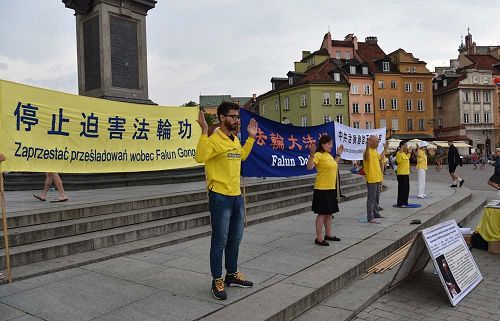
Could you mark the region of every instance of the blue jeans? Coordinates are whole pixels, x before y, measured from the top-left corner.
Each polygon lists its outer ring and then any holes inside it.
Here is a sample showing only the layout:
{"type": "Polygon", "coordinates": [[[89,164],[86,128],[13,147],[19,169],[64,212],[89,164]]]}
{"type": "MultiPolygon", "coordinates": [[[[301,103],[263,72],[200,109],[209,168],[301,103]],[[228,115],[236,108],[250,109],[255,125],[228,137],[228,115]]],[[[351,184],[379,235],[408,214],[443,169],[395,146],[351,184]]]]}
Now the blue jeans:
{"type": "Polygon", "coordinates": [[[244,207],[242,195],[236,196],[228,196],[211,191],[209,193],[209,207],[211,219],[212,234],[211,239],[210,262],[211,273],[214,279],[222,277],[222,262],[223,252],[225,255],[225,266],[227,273],[233,273],[237,272],[237,263],[240,243],[242,239],[244,226],[244,207]]]}

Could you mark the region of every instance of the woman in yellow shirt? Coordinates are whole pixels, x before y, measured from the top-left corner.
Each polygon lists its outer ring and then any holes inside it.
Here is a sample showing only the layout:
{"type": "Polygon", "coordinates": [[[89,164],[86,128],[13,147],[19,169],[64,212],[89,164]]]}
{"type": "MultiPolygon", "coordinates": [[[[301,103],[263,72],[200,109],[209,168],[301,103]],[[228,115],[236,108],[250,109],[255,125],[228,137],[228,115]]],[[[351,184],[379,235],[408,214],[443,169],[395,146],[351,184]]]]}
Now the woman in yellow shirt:
{"type": "Polygon", "coordinates": [[[424,141],[420,143],[422,144],[416,146],[417,150],[417,167],[416,165],[417,173],[418,189],[417,198],[426,198],[425,190],[425,186],[427,166],[427,158],[426,151],[428,143],[424,141]]]}
{"type": "Polygon", "coordinates": [[[307,163],[307,168],[311,170],[316,167],[317,173],[314,189],[312,207],[313,212],[317,214],[316,223],[316,236],[315,243],[322,246],[329,246],[327,240],[332,241],[341,241],[332,234],[332,214],[339,211],[336,189],[336,185],[338,165],[337,163],[344,149],[343,145],[338,146],[335,160],[331,154],[333,146],[333,138],[327,135],[322,135],[319,140],[317,149],[315,144],[310,144],[310,156],[307,163]],[[325,236],[322,235],[323,225],[325,228],[325,236]]]}
{"type": "Polygon", "coordinates": [[[397,203],[397,207],[401,207],[404,208],[408,206],[408,199],[410,187],[409,183],[410,167],[410,156],[411,154],[408,150],[407,142],[403,140],[399,145],[399,149],[396,155],[397,169],[398,193],[397,203]]]}

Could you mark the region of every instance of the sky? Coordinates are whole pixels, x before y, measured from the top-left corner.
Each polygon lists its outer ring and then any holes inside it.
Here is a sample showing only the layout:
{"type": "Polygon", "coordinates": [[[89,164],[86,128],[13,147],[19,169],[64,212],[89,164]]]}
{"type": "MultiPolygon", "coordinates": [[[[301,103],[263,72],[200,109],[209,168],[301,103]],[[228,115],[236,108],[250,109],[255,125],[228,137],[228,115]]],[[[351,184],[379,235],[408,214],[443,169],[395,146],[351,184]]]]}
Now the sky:
{"type": "MultiPolygon", "coordinates": [[[[286,73],[293,69],[293,61],[299,61],[303,50],[315,51],[320,47],[324,34],[330,30],[333,39],[341,39],[353,32],[361,42],[368,36],[377,36],[379,45],[387,54],[401,47],[427,63],[428,70],[433,71],[435,66],[449,65],[449,59],[457,57],[461,36],[466,34],[468,26],[477,45],[500,45],[500,32],[497,25],[500,0],[415,0],[409,1],[371,0],[345,1],[323,0],[158,0],[155,8],[149,11],[147,18],[147,37],[149,98],[160,105],[171,106],[180,105],[191,100],[199,102],[199,95],[216,95],[249,96],[262,94],[271,89],[270,78],[275,77],[286,77],[286,73]]],[[[76,36],[76,25],[73,10],[67,9],[60,0],[0,0],[0,79],[71,93],[78,94],[76,36]]]]}

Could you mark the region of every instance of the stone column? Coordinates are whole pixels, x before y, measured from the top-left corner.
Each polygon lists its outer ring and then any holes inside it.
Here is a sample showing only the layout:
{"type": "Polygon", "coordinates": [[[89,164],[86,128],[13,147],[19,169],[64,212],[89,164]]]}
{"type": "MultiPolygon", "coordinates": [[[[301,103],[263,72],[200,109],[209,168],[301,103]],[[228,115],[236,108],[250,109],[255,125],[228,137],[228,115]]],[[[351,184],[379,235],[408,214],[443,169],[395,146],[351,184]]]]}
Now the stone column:
{"type": "Polygon", "coordinates": [[[156,0],[63,0],[66,7],[75,10],[77,39],[78,73],[79,95],[89,96],[119,101],[146,104],[155,104],[148,97],[147,58],[146,33],[146,16],[149,9],[155,8],[156,0]]]}

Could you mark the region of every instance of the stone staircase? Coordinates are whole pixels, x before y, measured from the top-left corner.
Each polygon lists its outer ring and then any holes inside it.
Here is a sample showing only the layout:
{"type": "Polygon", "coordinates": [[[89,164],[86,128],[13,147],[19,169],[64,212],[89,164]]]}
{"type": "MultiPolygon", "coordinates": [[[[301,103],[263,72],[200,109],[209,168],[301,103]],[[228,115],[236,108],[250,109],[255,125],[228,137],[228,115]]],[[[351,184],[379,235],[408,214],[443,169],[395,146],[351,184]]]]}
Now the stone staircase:
{"type": "MultiPolygon", "coordinates": [[[[20,279],[90,263],[114,257],[169,245],[210,234],[210,218],[208,210],[207,195],[205,189],[186,192],[179,192],[161,196],[113,201],[66,207],[59,210],[47,210],[30,211],[8,218],[11,267],[20,267],[13,277],[20,279]],[[79,256],[82,252],[88,255],[79,256]]],[[[246,186],[246,219],[248,225],[259,223],[309,211],[311,206],[314,176],[309,176],[282,180],[270,179],[256,181],[246,186]]],[[[341,178],[343,201],[364,197],[366,193],[363,177],[342,173],[341,178]]],[[[3,251],[3,233],[0,233],[2,249],[0,259],[0,268],[5,269],[5,257],[3,251]]]]}

